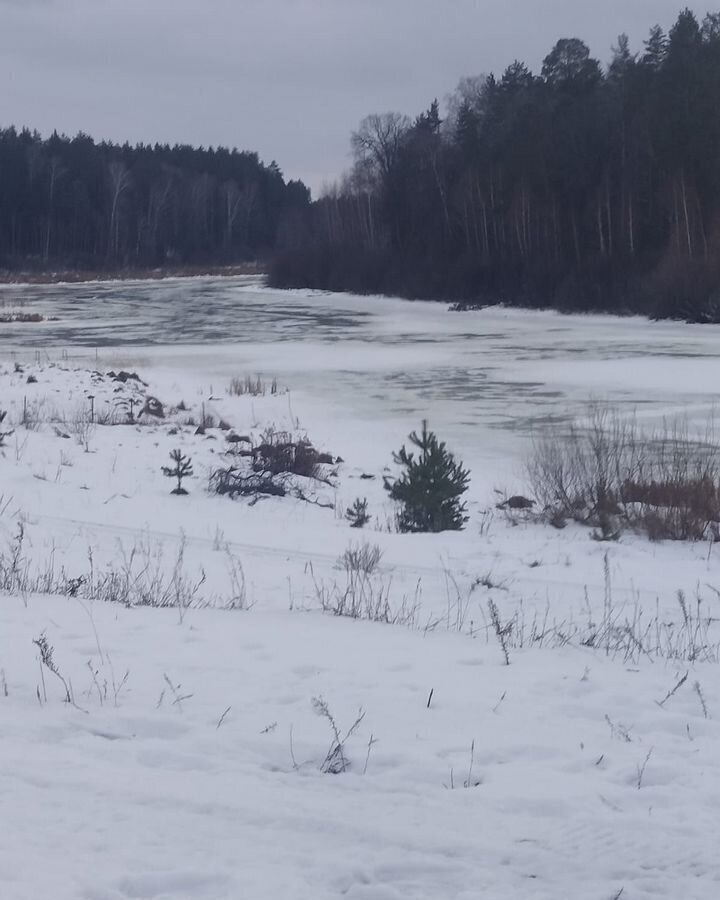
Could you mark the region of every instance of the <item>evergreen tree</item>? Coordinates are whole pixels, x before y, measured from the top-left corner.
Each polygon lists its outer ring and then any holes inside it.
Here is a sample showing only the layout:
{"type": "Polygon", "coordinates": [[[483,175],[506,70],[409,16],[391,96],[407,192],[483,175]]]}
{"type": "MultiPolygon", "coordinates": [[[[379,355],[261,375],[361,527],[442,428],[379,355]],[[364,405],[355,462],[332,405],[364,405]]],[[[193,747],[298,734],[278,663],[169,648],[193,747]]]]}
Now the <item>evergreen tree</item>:
{"type": "Polygon", "coordinates": [[[265,166],[255,153],[224,149],[97,143],[82,133],[71,139],[55,132],[45,140],[36,132],[0,127],[0,268],[105,269],[121,266],[198,265],[239,262],[262,257],[285,241],[291,240],[303,226],[301,219],[310,203],[309,190],[300,182],[286,182],[276,162],[265,166]]]}
{"type": "MultiPolygon", "coordinates": [[[[622,34],[605,71],[579,38],[563,38],[546,57],[539,77],[517,60],[501,74],[463,79],[450,100],[444,122],[437,101],[413,120],[397,114],[367,117],[351,140],[357,163],[351,177],[307,210],[297,232],[298,242],[270,268],[272,285],[395,294],[413,298],[460,301],[461,306],[495,302],[576,310],[632,311],[658,316],[706,317],[720,291],[720,14],[708,14],[701,22],[686,8],[668,33],[656,25],[637,55],[622,34]]],[[[41,223],[52,200],[47,171],[43,181],[41,223]]],[[[58,197],[69,180],[60,169],[57,185],[58,197]]]]}
{"type": "Polygon", "coordinates": [[[602,75],[600,65],[597,60],[591,58],[589,49],[584,42],[576,38],[559,40],[543,62],[542,76],[548,84],[561,88],[571,88],[577,90],[585,90],[597,84],[601,79],[602,75]]]}
{"type": "Polygon", "coordinates": [[[419,452],[419,456],[403,447],[393,457],[395,463],[405,470],[396,479],[384,478],[384,485],[391,498],[402,505],[397,517],[398,528],[402,532],[439,532],[449,530],[461,530],[467,521],[466,504],[460,499],[467,490],[469,483],[469,473],[454,457],[429,429],[424,419],[421,434],[411,432],[409,439],[419,452]]]}
{"type": "Polygon", "coordinates": [[[170,452],[170,457],[174,464],[173,466],[162,466],[162,472],[166,477],[175,478],[177,481],[177,487],[170,492],[175,495],[187,495],[188,492],[182,486],[183,479],[192,475],[193,471],[191,459],[183,454],[179,448],[170,452]]]}
{"type": "Polygon", "coordinates": [[[645,42],[645,53],[643,57],[643,63],[649,68],[654,71],[659,70],[664,60],[667,49],[667,38],[664,31],[659,25],[655,25],[651,30],[648,38],[645,42]]]}
{"type": "Polygon", "coordinates": [[[368,513],[368,502],[366,498],[356,498],[352,506],[347,508],[345,514],[345,518],[350,522],[350,526],[354,528],[363,528],[370,520],[370,516],[368,513]]]}

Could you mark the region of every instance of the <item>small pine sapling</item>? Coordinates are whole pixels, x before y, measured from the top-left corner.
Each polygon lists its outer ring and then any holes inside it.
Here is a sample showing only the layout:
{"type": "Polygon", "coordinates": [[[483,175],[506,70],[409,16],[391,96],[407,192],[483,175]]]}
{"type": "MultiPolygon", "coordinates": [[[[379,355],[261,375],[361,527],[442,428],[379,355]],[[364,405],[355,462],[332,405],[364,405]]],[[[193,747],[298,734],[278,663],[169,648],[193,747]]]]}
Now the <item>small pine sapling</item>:
{"type": "Polygon", "coordinates": [[[368,502],[366,498],[356,498],[352,506],[346,508],[345,517],[350,523],[351,527],[356,528],[363,528],[370,520],[370,516],[367,511],[368,507],[368,502]]]}
{"type": "Polygon", "coordinates": [[[187,495],[189,492],[182,487],[182,480],[186,477],[190,477],[193,473],[191,459],[183,454],[181,450],[177,449],[170,452],[170,456],[174,464],[173,466],[163,466],[162,471],[165,476],[177,479],[177,487],[170,492],[175,495],[187,495]]]}
{"type": "Polygon", "coordinates": [[[399,452],[393,454],[394,462],[405,470],[395,479],[385,477],[384,486],[391,498],[402,505],[396,519],[398,528],[402,532],[439,532],[449,530],[461,530],[468,519],[466,515],[466,504],[459,499],[468,490],[470,472],[464,468],[428,428],[424,419],[421,434],[412,431],[409,437],[410,442],[420,451],[418,456],[402,447],[399,452]]]}

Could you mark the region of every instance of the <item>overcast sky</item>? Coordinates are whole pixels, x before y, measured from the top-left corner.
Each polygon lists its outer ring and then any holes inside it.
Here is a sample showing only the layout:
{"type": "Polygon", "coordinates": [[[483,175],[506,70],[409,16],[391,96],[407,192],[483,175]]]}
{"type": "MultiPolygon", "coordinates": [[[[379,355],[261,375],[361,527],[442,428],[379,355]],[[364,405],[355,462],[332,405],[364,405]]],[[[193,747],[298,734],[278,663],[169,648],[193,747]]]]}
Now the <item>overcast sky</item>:
{"type": "MultiPolygon", "coordinates": [[[[633,48],[639,49],[652,24],[672,25],[684,0],[0,0],[0,125],[26,124],[48,135],[53,129],[70,134],[82,130],[99,139],[237,146],[257,151],[266,162],[275,158],[287,176],[304,179],[315,191],[349,166],[349,134],[366,113],[394,110],[416,115],[437,96],[442,101],[462,77],[501,70],[516,57],[536,70],[558,37],[579,36],[589,44],[594,55],[606,61],[619,32],[628,32],[633,48]]],[[[689,4],[700,16],[707,8],[689,4]]]]}

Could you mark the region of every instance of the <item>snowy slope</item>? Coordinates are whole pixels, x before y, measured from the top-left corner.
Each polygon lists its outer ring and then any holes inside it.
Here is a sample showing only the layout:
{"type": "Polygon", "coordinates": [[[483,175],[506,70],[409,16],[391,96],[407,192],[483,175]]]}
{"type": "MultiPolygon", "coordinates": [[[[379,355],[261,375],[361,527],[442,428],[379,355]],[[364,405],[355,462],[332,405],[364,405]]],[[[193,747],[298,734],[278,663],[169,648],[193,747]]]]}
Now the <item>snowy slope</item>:
{"type": "MultiPolygon", "coordinates": [[[[4,677],[1,793],[6,827],[0,849],[2,895],[14,900],[156,898],[425,898],[526,897],[627,898],[715,898],[720,888],[716,854],[720,730],[715,719],[705,719],[698,697],[688,682],[661,708],[680,671],[664,665],[625,666],[586,649],[517,652],[506,668],[496,647],[457,634],[429,633],[304,613],[193,611],[181,625],[175,611],[131,609],[106,604],[83,608],[73,599],[30,597],[26,610],[18,598],[6,598],[0,607],[4,677]],[[326,721],[313,712],[312,698],[323,696],[342,730],[352,725],[361,706],[366,716],[347,746],[350,771],[336,776],[319,771],[333,737],[326,721]],[[45,702],[33,640],[44,630],[54,647],[56,665],[72,686],[79,710],[63,702],[63,686],[47,672],[45,702]]],[[[710,711],[720,708],[716,666],[697,666],[688,681],[699,680],[710,711]]]]}
{"type": "MultiPolygon", "coordinates": [[[[701,420],[714,403],[712,333],[667,324],[648,336],[649,355],[632,363],[639,387],[628,386],[628,366],[648,323],[598,320],[584,362],[572,357],[588,320],[498,311],[476,321],[431,308],[405,322],[398,301],[382,301],[371,323],[364,298],[345,298],[359,340],[339,344],[273,339],[270,313],[258,344],[107,348],[72,361],[57,346],[35,353],[16,339],[17,352],[0,362],[0,409],[8,410],[0,468],[0,624],[0,795],[5,826],[0,844],[0,899],[111,900],[393,898],[569,898],[587,900],[718,897],[720,874],[716,858],[720,695],[720,556],[707,544],[652,544],[629,534],[613,545],[592,541],[584,528],[557,530],[497,511],[498,493],[523,488],[523,457],[530,428],[551,424],[582,404],[594,387],[651,421],[687,406],[701,420]],[[394,515],[381,484],[392,455],[425,412],[472,470],[468,529],[450,535],[400,535],[387,528],[394,515]],[[268,425],[309,436],[318,447],[342,458],[303,499],[229,500],[207,493],[208,473],[231,460],[225,430],[194,433],[203,413],[257,439],[268,425]],[[348,584],[340,557],[366,541],[383,555],[365,585],[411,624],[403,626],[352,620],[321,612],[348,584]],[[134,597],[181,585],[182,608],[157,609],[100,602],[91,588],[117,572],[134,585],[134,597]],[[345,747],[347,772],[323,772],[334,733],[316,705],[323,698],[343,735],[365,713],[345,747]],[[194,461],[188,497],[175,497],[160,470],[177,447],[194,461]],[[230,396],[229,378],[259,372],[279,377],[277,394],[230,396]],[[482,337],[462,330],[498,331],[466,396],[453,399],[482,337]],[[167,416],[123,424],[130,399],[136,414],[149,394],[161,399],[167,416]],[[360,533],[342,515],[356,497],[367,497],[373,522],[360,533]],[[509,666],[492,626],[490,600],[508,627],[509,666]],[[66,685],[40,661],[43,634],[66,685]],[[136,368],[142,381],[115,382],[107,372],[136,368]],[[109,423],[85,427],[91,395],[94,416],[109,423]],[[506,324],[520,330],[515,351],[506,324]]],[[[108,321],[143,334],[143,316],[119,303],[108,321]]],[[[71,296],[58,324],[77,335],[71,296]]],[[[317,329],[322,298],[302,297],[317,329]]]]}

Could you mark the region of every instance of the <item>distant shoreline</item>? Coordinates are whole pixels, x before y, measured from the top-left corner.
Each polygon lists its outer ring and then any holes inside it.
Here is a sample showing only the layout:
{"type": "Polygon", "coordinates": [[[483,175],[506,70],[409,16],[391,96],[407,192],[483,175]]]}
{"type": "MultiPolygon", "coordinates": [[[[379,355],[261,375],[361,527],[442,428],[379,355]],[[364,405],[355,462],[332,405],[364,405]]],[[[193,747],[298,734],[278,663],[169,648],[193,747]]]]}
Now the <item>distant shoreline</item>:
{"type": "Polygon", "coordinates": [[[149,269],[137,268],[126,268],[107,270],[18,271],[0,270],[0,286],[41,285],[48,284],[102,282],[144,280],[148,281],[181,278],[190,278],[206,276],[223,277],[232,277],[244,275],[265,275],[265,269],[257,262],[226,266],[192,266],[162,267],[149,269]]]}

